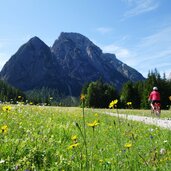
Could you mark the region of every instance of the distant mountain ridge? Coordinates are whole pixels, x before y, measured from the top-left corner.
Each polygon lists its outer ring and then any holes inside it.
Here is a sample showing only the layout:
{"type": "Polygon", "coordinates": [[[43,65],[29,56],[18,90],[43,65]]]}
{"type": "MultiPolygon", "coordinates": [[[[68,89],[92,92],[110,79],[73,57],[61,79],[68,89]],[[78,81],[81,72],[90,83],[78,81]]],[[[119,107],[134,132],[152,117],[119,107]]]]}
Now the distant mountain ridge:
{"type": "Polygon", "coordinates": [[[86,37],[78,33],[66,33],[62,32],[58,38],[54,43],[52,47],[47,46],[44,42],[37,37],[32,37],[28,42],[21,46],[18,50],[9,60],[2,69],[0,73],[0,78],[6,81],[10,84],[24,91],[38,89],[42,87],[46,87],[54,89],[58,89],[62,93],[66,95],[79,96],[82,87],[85,83],[98,80],[100,78],[104,81],[112,84],[118,89],[120,89],[124,83],[130,80],[131,81],[135,82],[140,80],[144,80],[144,78],[139,72],[125,64],[116,58],[114,54],[107,53],[103,53],[101,49],[98,47],[86,37]]]}

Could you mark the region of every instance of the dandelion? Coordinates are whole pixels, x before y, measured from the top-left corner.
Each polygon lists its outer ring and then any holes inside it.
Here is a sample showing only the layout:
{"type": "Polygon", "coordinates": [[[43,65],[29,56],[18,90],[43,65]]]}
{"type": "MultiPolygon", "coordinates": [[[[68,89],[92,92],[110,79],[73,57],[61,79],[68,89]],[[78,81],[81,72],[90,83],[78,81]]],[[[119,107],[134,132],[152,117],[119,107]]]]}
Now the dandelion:
{"type": "Polygon", "coordinates": [[[99,125],[99,123],[96,119],[94,122],[86,124],[90,127],[94,127],[93,128],[98,125],[99,125]]]}
{"type": "Polygon", "coordinates": [[[71,137],[72,140],[76,140],[77,138],[77,136],[75,135],[71,137]]]}
{"type": "Polygon", "coordinates": [[[85,99],[85,95],[83,94],[81,94],[80,99],[82,101],[86,100],[85,99]]]}
{"type": "Polygon", "coordinates": [[[101,163],[103,163],[103,160],[101,159],[98,161],[101,163]]]}
{"type": "Polygon", "coordinates": [[[93,115],[96,117],[98,117],[98,114],[96,113],[93,115]]]}
{"type": "Polygon", "coordinates": [[[128,102],[126,103],[129,108],[133,107],[132,106],[132,102],[128,102]]]}
{"type": "Polygon", "coordinates": [[[109,108],[113,108],[117,106],[118,100],[117,99],[113,100],[109,105],[109,108]]]}
{"type": "Polygon", "coordinates": [[[69,149],[73,149],[79,146],[79,143],[75,143],[71,145],[67,148],[69,149]]]}
{"type": "Polygon", "coordinates": [[[132,143],[127,143],[123,146],[126,148],[128,148],[132,147],[132,143]]]}
{"type": "Polygon", "coordinates": [[[3,106],[2,109],[4,112],[8,112],[11,111],[11,106],[3,106]]]}
{"type": "Polygon", "coordinates": [[[8,129],[8,127],[9,126],[5,125],[1,127],[1,133],[7,133],[8,129]]]}
{"type": "Polygon", "coordinates": [[[71,141],[72,139],[76,144],[77,140],[77,136],[75,135],[74,135],[71,137],[71,141]]]}
{"type": "Polygon", "coordinates": [[[130,105],[132,105],[132,102],[127,102],[128,107],[130,105]]]}

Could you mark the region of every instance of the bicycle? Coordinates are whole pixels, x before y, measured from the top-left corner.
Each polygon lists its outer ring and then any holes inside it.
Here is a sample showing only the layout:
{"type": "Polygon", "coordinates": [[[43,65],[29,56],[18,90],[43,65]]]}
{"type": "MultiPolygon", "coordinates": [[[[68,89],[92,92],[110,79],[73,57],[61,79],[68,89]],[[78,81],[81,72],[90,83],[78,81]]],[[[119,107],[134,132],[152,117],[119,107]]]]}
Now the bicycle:
{"type": "Polygon", "coordinates": [[[158,102],[156,102],[153,104],[154,108],[153,110],[151,107],[151,113],[153,113],[157,116],[160,117],[161,111],[161,104],[158,102]]]}

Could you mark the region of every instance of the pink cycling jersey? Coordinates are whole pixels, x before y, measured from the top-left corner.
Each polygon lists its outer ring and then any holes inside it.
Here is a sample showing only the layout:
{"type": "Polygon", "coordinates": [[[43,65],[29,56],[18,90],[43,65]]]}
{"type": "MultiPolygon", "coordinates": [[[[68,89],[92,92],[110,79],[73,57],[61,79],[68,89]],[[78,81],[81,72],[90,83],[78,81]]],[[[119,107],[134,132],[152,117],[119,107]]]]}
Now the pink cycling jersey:
{"type": "Polygon", "coordinates": [[[149,99],[153,101],[155,100],[160,101],[160,93],[157,91],[152,91],[150,94],[149,99]]]}

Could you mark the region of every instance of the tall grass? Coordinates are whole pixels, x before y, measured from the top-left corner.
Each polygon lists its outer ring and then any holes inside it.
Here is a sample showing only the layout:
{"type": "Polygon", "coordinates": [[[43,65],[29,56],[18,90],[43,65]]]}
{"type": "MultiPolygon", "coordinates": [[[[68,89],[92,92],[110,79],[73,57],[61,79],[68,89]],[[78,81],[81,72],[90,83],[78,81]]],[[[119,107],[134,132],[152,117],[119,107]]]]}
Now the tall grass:
{"type": "Polygon", "coordinates": [[[82,108],[43,107],[33,106],[14,106],[8,111],[4,111],[0,105],[0,129],[0,170],[16,170],[21,171],[25,170],[58,171],[97,170],[97,171],[102,170],[106,171],[109,170],[123,171],[128,170],[164,170],[169,171],[171,167],[171,131],[157,127],[142,124],[142,123],[125,120],[103,114],[90,109],[84,109],[84,116],[82,108]],[[85,139],[85,135],[84,128],[86,132],[86,141],[85,139]]]}

